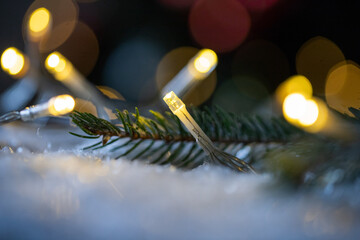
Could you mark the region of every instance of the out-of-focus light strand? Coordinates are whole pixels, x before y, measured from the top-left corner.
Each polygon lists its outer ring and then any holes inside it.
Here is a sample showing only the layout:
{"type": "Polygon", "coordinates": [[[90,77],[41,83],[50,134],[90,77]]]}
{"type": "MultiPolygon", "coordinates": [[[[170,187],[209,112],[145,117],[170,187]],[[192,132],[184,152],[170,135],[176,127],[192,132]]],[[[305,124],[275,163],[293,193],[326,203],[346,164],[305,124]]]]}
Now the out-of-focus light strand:
{"type": "Polygon", "coordinates": [[[28,61],[26,56],[19,50],[13,47],[10,47],[5,50],[1,56],[1,66],[4,71],[13,77],[16,78],[22,77],[27,71],[28,67],[28,61]]]}
{"type": "Polygon", "coordinates": [[[213,72],[217,65],[218,59],[216,53],[210,49],[202,49],[191,59],[189,61],[187,65],[162,89],[162,96],[165,96],[168,92],[173,91],[178,95],[182,97],[186,92],[197,84],[202,80],[206,78],[213,72]]]}

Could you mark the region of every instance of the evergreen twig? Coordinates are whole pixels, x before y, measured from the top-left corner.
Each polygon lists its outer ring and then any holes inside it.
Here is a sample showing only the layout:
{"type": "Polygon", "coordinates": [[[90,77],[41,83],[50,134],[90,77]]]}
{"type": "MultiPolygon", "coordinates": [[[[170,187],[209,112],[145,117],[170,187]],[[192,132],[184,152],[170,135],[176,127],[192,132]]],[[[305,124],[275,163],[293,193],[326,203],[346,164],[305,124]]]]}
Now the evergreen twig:
{"type": "MultiPolygon", "coordinates": [[[[194,141],[196,141],[187,130],[183,126],[177,116],[169,112],[162,114],[158,112],[150,111],[153,118],[142,117],[136,107],[135,113],[130,113],[126,110],[122,111],[116,110],[116,115],[118,119],[118,123],[113,123],[96,117],[89,113],[74,112],[71,116],[72,120],[78,127],[84,131],[87,135],[72,134],[78,137],[94,139],[102,137],[102,141],[96,143],[84,149],[97,149],[112,145],[120,139],[125,138],[130,139],[111,148],[109,152],[122,152],[115,157],[118,158],[127,156],[131,159],[143,158],[154,164],[171,164],[177,167],[184,168],[192,168],[202,164],[205,155],[194,141]]],[[[293,136],[301,132],[290,125],[284,120],[279,118],[267,119],[257,116],[239,116],[229,113],[218,107],[211,109],[206,107],[203,111],[193,107],[190,110],[193,117],[208,136],[217,144],[225,144],[225,147],[231,144],[242,144],[242,146],[252,143],[285,143],[293,136]]]]}

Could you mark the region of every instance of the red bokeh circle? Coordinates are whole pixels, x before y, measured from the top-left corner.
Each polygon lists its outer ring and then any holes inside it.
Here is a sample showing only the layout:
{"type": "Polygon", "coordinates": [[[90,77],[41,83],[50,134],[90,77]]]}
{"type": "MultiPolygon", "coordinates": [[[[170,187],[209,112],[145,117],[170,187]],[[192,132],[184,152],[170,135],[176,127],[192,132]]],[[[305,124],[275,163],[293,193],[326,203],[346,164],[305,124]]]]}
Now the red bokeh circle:
{"type": "Polygon", "coordinates": [[[198,0],[192,7],[189,17],[190,30],[195,40],[203,47],[210,48],[218,52],[228,52],[239,46],[246,38],[250,30],[251,22],[249,14],[245,7],[237,0],[198,0]]]}

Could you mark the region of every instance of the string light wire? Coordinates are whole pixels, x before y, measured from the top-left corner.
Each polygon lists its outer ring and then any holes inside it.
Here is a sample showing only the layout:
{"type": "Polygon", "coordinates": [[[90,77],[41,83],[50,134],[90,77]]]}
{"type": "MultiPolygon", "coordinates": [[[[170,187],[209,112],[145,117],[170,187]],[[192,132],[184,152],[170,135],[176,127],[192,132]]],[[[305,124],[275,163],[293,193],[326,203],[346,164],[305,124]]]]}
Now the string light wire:
{"type": "Polygon", "coordinates": [[[249,164],[242,160],[221,150],[216,147],[210,139],[203,131],[197,123],[192,117],[187,110],[185,105],[176,95],[172,90],[171,92],[167,93],[163,99],[173,113],[178,117],[193,136],[196,140],[196,141],[200,146],[207,154],[214,163],[224,165],[242,172],[249,172],[256,173],[254,169],[249,164]]]}

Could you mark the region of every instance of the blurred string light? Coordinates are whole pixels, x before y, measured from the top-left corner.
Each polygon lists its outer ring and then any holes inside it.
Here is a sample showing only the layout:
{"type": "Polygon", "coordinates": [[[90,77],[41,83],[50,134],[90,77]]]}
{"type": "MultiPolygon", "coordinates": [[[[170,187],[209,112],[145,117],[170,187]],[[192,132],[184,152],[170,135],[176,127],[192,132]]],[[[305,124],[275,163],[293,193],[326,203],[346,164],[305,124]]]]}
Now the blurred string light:
{"type": "Polygon", "coordinates": [[[105,100],[99,91],[90,83],[86,80],[84,76],[77,71],[74,67],[71,62],[58,52],[54,52],[49,54],[45,61],[45,67],[57,80],[61,82],[66,86],[74,93],[78,96],[86,100],[91,100],[95,105],[97,110],[98,116],[105,119],[109,119],[109,118],[104,108],[105,104],[105,100]]]}
{"type": "Polygon", "coordinates": [[[319,132],[324,130],[325,128],[334,127],[330,125],[331,121],[326,104],[322,100],[312,97],[312,87],[308,79],[300,75],[291,77],[279,86],[276,92],[276,97],[278,102],[282,104],[283,115],[288,122],[307,131],[312,132],[319,132]]]}
{"type": "Polygon", "coordinates": [[[49,72],[53,74],[56,79],[63,82],[67,82],[70,86],[74,84],[73,79],[74,71],[72,63],[69,61],[62,55],[58,52],[52,52],[47,58],[45,62],[45,65],[49,72]]]}
{"type": "Polygon", "coordinates": [[[189,61],[185,67],[160,91],[162,96],[166,95],[168,92],[173,91],[178,95],[183,96],[187,93],[189,89],[191,89],[196,85],[202,80],[203,80],[210,75],[217,65],[218,60],[215,52],[209,49],[202,49],[191,59],[189,61]]]}
{"type": "Polygon", "coordinates": [[[78,7],[76,2],[71,0],[35,0],[29,7],[24,17],[23,26],[23,35],[25,39],[29,38],[33,41],[39,42],[39,48],[41,52],[48,52],[58,47],[66,41],[72,33],[78,21],[78,7]]]}
{"type": "Polygon", "coordinates": [[[17,120],[27,121],[31,121],[41,117],[50,116],[59,116],[67,114],[73,111],[75,105],[75,101],[72,96],[68,95],[60,95],[50,99],[50,100],[44,103],[28,107],[23,110],[19,111],[14,111],[6,114],[0,117],[0,123],[4,123],[11,122],[17,120]]]}
{"type": "Polygon", "coordinates": [[[311,98],[313,94],[313,91],[312,86],[310,82],[305,76],[300,75],[296,75],[287,79],[287,80],[280,84],[276,90],[276,98],[278,103],[281,104],[283,103],[286,97],[293,93],[297,93],[301,94],[305,98],[311,98]]]}
{"type": "Polygon", "coordinates": [[[341,113],[354,117],[353,113],[348,109],[351,107],[358,109],[360,108],[360,100],[359,96],[360,90],[360,69],[359,65],[351,61],[344,61],[334,66],[329,72],[326,83],[325,91],[326,101],[330,107],[336,110],[341,113]]]}
{"type": "Polygon", "coordinates": [[[35,41],[40,39],[45,35],[46,35],[51,27],[52,18],[50,13],[46,8],[42,7],[43,8],[39,8],[32,12],[29,18],[28,25],[28,36],[29,36],[31,40],[35,41]]]}
{"type": "Polygon", "coordinates": [[[172,91],[165,95],[163,99],[170,109],[181,121],[189,131],[196,140],[199,145],[206,153],[214,163],[219,164],[225,165],[242,172],[250,172],[255,173],[252,167],[244,161],[224,152],[217,148],[206,134],[202,130],[196,122],[192,117],[187,110],[185,105],[177,95],[172,91]]]}
{"type": "Polygon", "coordinates": [[[296,58],[296,67],[298,74],[304,75],[306,77],[310,80],[313,87],[314,94],[321,96],[324,96],[325,92],[325,84],[328,73],[331,68],[340,62],[344,61],[345,57],[339,47],[329,39],[320,36],[311,39],[304,43],[297,53],[296,58]]]}
{"type": "Polygon", "coordinates": [[[1,56],[1,66],[3,70],[4,71],[10,75],[15,78],[19,78],[24,76],[27,72],[29,67],[29,62],[26,56],[19,50],[13,47],[10,47],[3,52],[1,56]]]}
{"type": "Polygon", "coordinates": [[[251,22],[249,14],[244,6],[237,0],[214,0],[210,1],[206,0],[198,0],[193,5],[190,12],[189,19],[190,30],[195,40],[203,47],[212,49],[218,52],[228,52],[233,50],[241,44],[246,38],[250,29],[251,22]]]}
{"type": "MultiPolygon", "coordinates": [[[[180,87],[185,77],[185,82],[191,81],[190,82],[191,87],[181,96],[185,103],[197,106],[201,104],[209,98],[215,90],[217,81],[215,69],[217,57],[211,50],[210,55],[207,60],[206,53],[200,56],[200,52],[197,48],[191,47],[181,47],[172,50],[163,57],[157,66],[156,77],[157,84],[159,89],[164,89],[165,85],[170,84],[169,82],[180,82],[180,87]],[[203,78],[202,80],[197,80],[193,77],[195,76],[203,78]]],[[[167,93],[165,90],[161,90],[163,95],[167,93]]],[[[172,91],[177,89],[168,89],[172,91]]]]}

